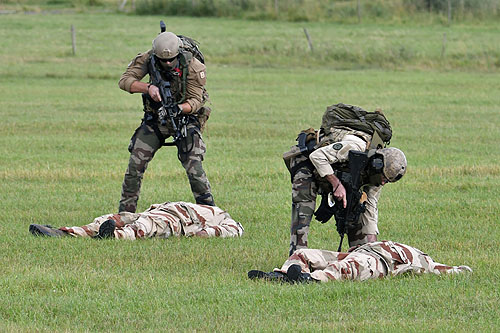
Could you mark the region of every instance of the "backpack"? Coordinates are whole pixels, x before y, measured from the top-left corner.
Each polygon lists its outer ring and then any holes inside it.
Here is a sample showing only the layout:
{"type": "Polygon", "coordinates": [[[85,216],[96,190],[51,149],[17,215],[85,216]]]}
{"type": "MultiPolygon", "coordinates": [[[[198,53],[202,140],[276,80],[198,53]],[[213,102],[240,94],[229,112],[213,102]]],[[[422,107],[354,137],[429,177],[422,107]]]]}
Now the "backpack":
{"type": "Polygon", "coordinates": [[[328,106],[323,116],[321,127],[322,131],[327,135],[331,133],[332,128],[347,128],[364,132],[373,136],[375,131],[385,144],[389,144],[392,136],[392,130],[389,122],[382,112],[383,111],[377,110],[374,112],[369,112],[357,106],[340,103],[334,105],[328,106]]]}
{"type": "Polygon", "coordinates": [[[195,40],[189,37],[181,35],[177,35],[177,37],[181,39],[183,45],[182,48],[183,50],[188,52],[191,53],[192,57],[198,59],[201,63],[205,64],[205,59],[203,54],[199,48],[199,43],[195,40]]]}

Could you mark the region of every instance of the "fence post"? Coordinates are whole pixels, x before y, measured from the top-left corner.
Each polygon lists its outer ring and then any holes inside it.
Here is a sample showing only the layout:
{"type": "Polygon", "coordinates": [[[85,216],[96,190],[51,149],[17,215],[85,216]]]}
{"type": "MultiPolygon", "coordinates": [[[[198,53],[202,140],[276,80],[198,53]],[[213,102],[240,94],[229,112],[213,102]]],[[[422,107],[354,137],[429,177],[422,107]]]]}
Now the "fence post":
{"type": "Polygon", "coordinates": [[[442,50],[441,54],[441,58],[444,58],[445,57],[446,47],[446,33],[443,33],[442,50]]]}
{"type": "Polygon", "coordinates": [[[72,23],[71,27],[71,31],[72,45],[72,51],[73,55],[76,55],[76,31],[74,26],[72,23]]]}
{"type": "Polygon", "coordinates": [[[125,6],[127,2],[127,0],[123,0],[120,6],[119,7],[119,11],[123,11],[125,6]]]}
{"type": "Polygon", "coordinates": [[[313,52],[313,45],[310,37],[308,32],[306,28],[303,28],[305,34],[308,42],[309,47],[311,52],[313,52]]]}

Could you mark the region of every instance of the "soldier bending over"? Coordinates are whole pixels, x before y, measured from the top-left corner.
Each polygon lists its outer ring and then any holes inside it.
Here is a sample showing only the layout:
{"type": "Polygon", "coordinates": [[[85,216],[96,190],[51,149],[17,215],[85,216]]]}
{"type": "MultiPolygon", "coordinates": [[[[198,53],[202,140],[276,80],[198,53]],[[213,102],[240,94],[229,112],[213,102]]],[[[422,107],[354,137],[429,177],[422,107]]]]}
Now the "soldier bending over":
{"type": "Polygon", "coordinates": [[[117,214],[108,214],[98,217],[90,224],[79,227],[63,227],[56,229],[45,225],[31,224],[29,228],[32,235],[58,237],[65,236],[107,238],[115,238],[132,240],[152,237],[165,238],[175,236],[224,237],[232,237],[241,236],[244,230],[241,224],[233,220],[228,213],[215,206],[202,205],[184,202],[168,202],[161,204],[151,205],[145,212],[139,213],[121,212],[117,214]]]}

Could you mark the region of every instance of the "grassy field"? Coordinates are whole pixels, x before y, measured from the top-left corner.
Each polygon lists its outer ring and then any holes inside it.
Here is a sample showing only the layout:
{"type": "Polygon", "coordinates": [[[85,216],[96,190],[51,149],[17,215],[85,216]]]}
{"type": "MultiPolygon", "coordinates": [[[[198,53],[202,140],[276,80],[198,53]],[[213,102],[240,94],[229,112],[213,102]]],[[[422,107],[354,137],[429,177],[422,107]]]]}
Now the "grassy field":
{"type": "MultiPolygon", "coordinates": [[[[310,29],[322,55],[339,46],[339,41],[357,48],[337,60],[326,56],[311,57],[304,39],[301,24],[239,21],[219,19],[167,18],[170,29],[200,39],[208,60],[208,86],[214,111],[204,136],[208,147],[205,165],[218,204],[244,225],[246,232],[242,239],[189,239],[149,240],[133,242],[34,238],[28,232],[29,223],[46,223],[56,226],[84,225],[97,216],[117,210],[123,176],[128,159],[127,142],[141,119],[140,97],[118,90],[117,80],[134,54],[148,49],[161,17],[135,17],[115,14],[23,15],[0,15],[0,85],[2,90],[0,134],[0,331],[385,331],[496,331],[500,323],[498,280],[500,276],[499,226],[500,198],[500,82],[498,78],[499,26],[448,27],[450,64],[440,57],[443,27],[311,25],[310,29]],[[410,168],[402,181],[385,187],[380,202],[379,238],[399,241],[423,249],[440,263],[469,265],[476,271],[470,276],[408,276],[361,283],[346,282],[309,285],[279,285],[247,280],[246,274],[249,269],[269,270],[282,264],[288,252],[290,208],[290,178],[281,158],[301,129],[319,125],[325,106],[341,101],[369,108],[383,107],[394,128],[392,145],[406,152],[410,168]],[[404,47],[420,51],[420,57],[392,61],[385,53],[399,41],[404,47]],[[357,62],[355,54],[367,54],[378,44],[384,62],[357,62]],[[77,27],[77,55],[71,55],[70,23],[77,27]]],[[[192,200],[187,180],[173,149],[164,148],[159,152],[146,173],[138,209],[163,201],[192,200]]],[[[333,224],[312,223],[310,247],[335,249],[339,239],[333,224]]]]}

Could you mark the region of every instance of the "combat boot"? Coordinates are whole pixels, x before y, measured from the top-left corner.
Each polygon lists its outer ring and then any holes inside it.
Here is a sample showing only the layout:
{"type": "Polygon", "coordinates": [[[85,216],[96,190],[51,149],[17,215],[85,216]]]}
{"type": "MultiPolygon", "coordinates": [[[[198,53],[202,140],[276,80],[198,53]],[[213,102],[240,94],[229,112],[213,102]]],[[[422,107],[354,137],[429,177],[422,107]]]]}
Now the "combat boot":
{"type": "Polygon", "coordinates": [[[280,272],[274,272],[274,271],[267,273],[262,271],[256,270],[252,270],[248,272],[248,278],[253,280],[256,279],[263,279],[268,281],[281,282],[290,282],[287,276],[284,274],[280,272]]]}
{"type": "Polygon", "coordinates": [[[313,279],[309,273],[303,273],[300,265],[296,264],[292,264],[288,269],[286,275],[290,282],[293,283],[301,283],[320,282],[317,280],[313,279]]]}
{"type": "Polygon", "coordinates": [[[31,224],[29,227],[29,231],[35,236],[59,237],[69,236],[68,235],[68,233],[64,231],[57,229],[54,228],[49,225],[48,225],[31,224]]]}
{"type": "Polygon", "coordinates": [[[114,238],[114,232],[116,228],[116,223],[113,219],[109,219],[104,222],[101,225],[99,229],[98,234],[94,237],[99,239],[110,238],[114,238]]]}

